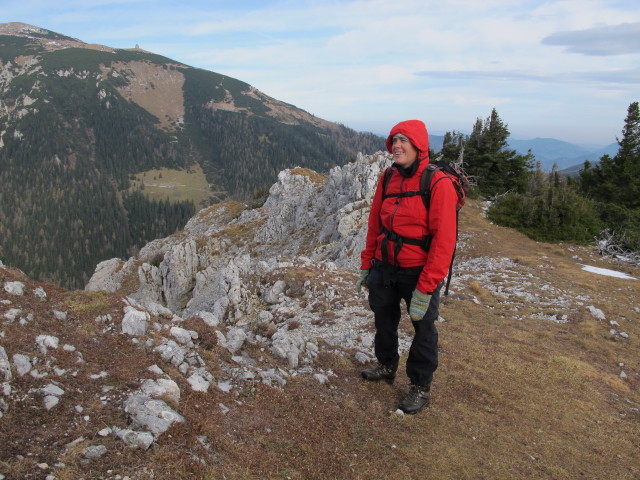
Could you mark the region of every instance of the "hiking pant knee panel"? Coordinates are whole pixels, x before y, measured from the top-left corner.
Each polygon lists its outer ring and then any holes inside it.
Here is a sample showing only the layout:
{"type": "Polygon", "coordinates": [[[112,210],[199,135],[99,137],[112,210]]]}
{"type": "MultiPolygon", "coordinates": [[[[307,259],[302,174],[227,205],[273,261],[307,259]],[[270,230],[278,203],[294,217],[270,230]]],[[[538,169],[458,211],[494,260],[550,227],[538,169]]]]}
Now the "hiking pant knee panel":
{"type": "Polygon", "coordinates": [[[414,329],[414,337],[410,348],[406,366],[406,373],[412,384],[424,386],[432,382],[433,374],[438,367],[438,332],[435,323],[439,316],[440,293],[442,285],[442,282],[433,293],[426,313],[422,320],[418,321],[412,321],[414,329]]]}
{"type": "MultiPolygon", "coordinates": [[[[419,278],[420,272],[399,270],[395,281],[388,287],[384,287],[383,266],[378,264],[371,268],[368,280],[369,296],[369,304],[374,314],[376,330],[374,343],[376,358],[382,365],[395,364],[399,360],[398,347],[398,327],[401,316],[401,299],[405,301],[408,310],[411,301],[411,297],[419,278]]],[[[431,381],[434,372],[438,365],[437,347],[438,341],[438,333],[434,323],[439,315],[440,285],[433,293],[427,312],[422,320],[417,322],[412,322],[415,332],[407,361],[407,374],[412,383],[419,385],[425,385],[431,381]]]]}
{"type": "Polygon", "coordinates": [[[409,379],[412,384],[423,386],[430,384],[432,380],[434,372],[438,367],[438,332],[434,321],[426,319],[420,321],[412,322],[415,332],[413,340],[410,348],[406,366],[406,372],[409,379]]]}

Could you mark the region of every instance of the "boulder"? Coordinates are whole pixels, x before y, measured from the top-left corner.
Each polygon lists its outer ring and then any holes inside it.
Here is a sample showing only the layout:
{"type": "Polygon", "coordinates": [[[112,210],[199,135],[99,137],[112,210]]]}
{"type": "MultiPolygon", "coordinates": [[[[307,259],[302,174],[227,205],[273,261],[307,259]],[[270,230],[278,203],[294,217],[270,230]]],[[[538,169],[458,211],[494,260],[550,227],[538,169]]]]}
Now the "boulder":
{"type": "Polygon", "coordinates": [[[185,421],[184,417],[176,412],[163,401],[159,399],[154,399],[148,396],[136,394],[129,397],[124,404],[124,410],[129,416],[133,424],[150,432],[156,437],[160,435],[170,428],[171,425],[177,422],[181,423],[185,421]]]}

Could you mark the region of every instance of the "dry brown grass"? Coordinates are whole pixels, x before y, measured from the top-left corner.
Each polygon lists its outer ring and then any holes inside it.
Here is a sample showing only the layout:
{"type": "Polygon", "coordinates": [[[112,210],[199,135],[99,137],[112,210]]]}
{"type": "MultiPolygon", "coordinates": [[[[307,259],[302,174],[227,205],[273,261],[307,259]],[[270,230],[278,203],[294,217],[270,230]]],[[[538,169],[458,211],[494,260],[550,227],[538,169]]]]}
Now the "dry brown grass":
{"type": "MultiPolygon", "coordinates": [[[[88,382],[84,373],[71,381],[57,411],[44,412],[39,402],[26,397],[22,405],[7,412],[0,422],[0,471],[8,478],[45,478],[37,463],[46,462],[57,478],[113,478],[127,475],[132,479],[160,478],[301,480],[338,479],[639,479],[640,451],[640,370],[638,353],[640,314],[636,311],[640,282],[601,276],[580,270],[580,263],[616,269],[640,278],[640,270],[604,262],[585,247],[539,244],[517,233],[488,223],[473,203],[463,209],[461,228],[472,235],[459,260],[476,256],[509,257],[525,268],[536,269],[537,282],[550,283],[588,297],[606,314],[608,321],[595,320],[585,308],[570,309],[568,323],[516,318],[508,305],[496,300],[480,281],[454,285],[457,293],[444,301],[440,312],[446,321],[438,325],[441,341],[441,364],[434,381],[432,406],[417,416],[399,416],[393,412],[405,392],[407,380],[402,370],[394,385],[368,383],[360,379],[360,366],[351,356],[321,351],[316,365],[335,374],[325,386],[304,375],[290,381],[283,391],[260,383],[230,394],[214,389],[206,394],[192,392],[181,376],[162,365],[178,381],[183,394],[178,408],[188,423],[171,428],[149,451],[131,450],[112,437],[98,438],[95,433],[106,425],[127,426],[120,400],[104,405],[100,400],[102,382],[88,382]],[[81,435],[87,444],[102,443],[109,449],[105,457],[87,462],[75,448],[61,458],[54,453],[81,435]],[[629,339],[611,334],[608,320],[617,320],[629,339]],[[82,404],[90,420],[85,422],[72,406],[82,404]],[[201,435],[208,437],[209,451],[196,438],[201,435]],[[220,402],[230,409],[224,414],[220,402]],[[480,296],[480,305],[470,300],[480,296]]],[[[14,324],[2,326],[6,338],[16,339],[10,352],[34,353],[33,334],[44,329],[82,350],[88,365],[101,365],[109,374],[105,382],[124,394],[137,388],[148,366],[161,361],[151,351],[135,346],[121,335],[88,334],[82,327],[100,314],[121,312],[122,304],[115,295],[95,298],[46,286],[51,295],[47,302],[30,300],[22,308],[34,313],[37,319],[28,329],[14,324]],[[76,304],[66,326],[51,322],[51,309],[67,310],[63,304],[71,299],[76,304]]],[[[217,346],[216,336],[197,319],[187,319],[185,327],[199,330],[206,360],[230,360],[227,352],[217,346]]],[[[305,269],[291,269],[287,278],[292,289],[308,277],[305,269]]],[[[15,391],[26,392],[38,383],[33,378],[14,379],[15,391]]],[[[58,365],[72,367],[76,361],[72,353],[55,352],[58,365]]],[[[250,352],[274,366],[287,366],[263,352],[250,352]]],[[[16,274],[5,273],[0,282],[16,278],[16,274]]],[[[524,312],[536,312],[536,306],[523,306],[524,312]]],[[[405,319],[401,328],[412,328],[405,319]]]]}
{"type": "Polygon", "coordinates": [[[321,185],[325,183],[327,178],[326,175],[324,175],[307,168],[303,168],[297,167],[299,168],[294,168],[290,171],[292,175],[298,175],[303,176],[307,178],[316,185],[321,185]]]}

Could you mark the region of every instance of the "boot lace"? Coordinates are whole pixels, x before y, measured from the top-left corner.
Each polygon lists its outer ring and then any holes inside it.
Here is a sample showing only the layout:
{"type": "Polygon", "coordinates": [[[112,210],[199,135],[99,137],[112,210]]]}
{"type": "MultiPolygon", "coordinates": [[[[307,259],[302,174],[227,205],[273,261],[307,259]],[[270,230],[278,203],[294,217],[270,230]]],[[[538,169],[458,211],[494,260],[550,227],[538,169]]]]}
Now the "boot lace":
{"type": "Polygon", "coordinates": [[[428,392],[427,387],[420,386],[416,385],[410,385],[409,393],[407,397],[407,400],[412,403],[416,402],[420,399],[428,397],[428,392]]]}

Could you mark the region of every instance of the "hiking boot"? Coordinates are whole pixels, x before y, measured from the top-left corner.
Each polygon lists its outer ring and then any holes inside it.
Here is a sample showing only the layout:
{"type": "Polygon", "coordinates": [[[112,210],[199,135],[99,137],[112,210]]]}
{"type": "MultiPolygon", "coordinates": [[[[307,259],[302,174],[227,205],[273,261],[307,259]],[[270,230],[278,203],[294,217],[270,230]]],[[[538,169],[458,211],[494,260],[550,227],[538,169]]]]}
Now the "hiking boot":
{"type": "Polygon", "coordinates": [[[397,364],[387,365],[379,364],[375,367],[363,370],[361,374],[363,378],[369,381],[377,381],[384,380],[391,385],[394,381],[396,376],[397,364]]]}
{"type": "Polygon", "coordinates": [[[419,412],[430,403],[430,384],[425,386],[420,386],[411,384],[408,395],[403,399],[398,408],[406,414],[415,414],[419,412]]]}

